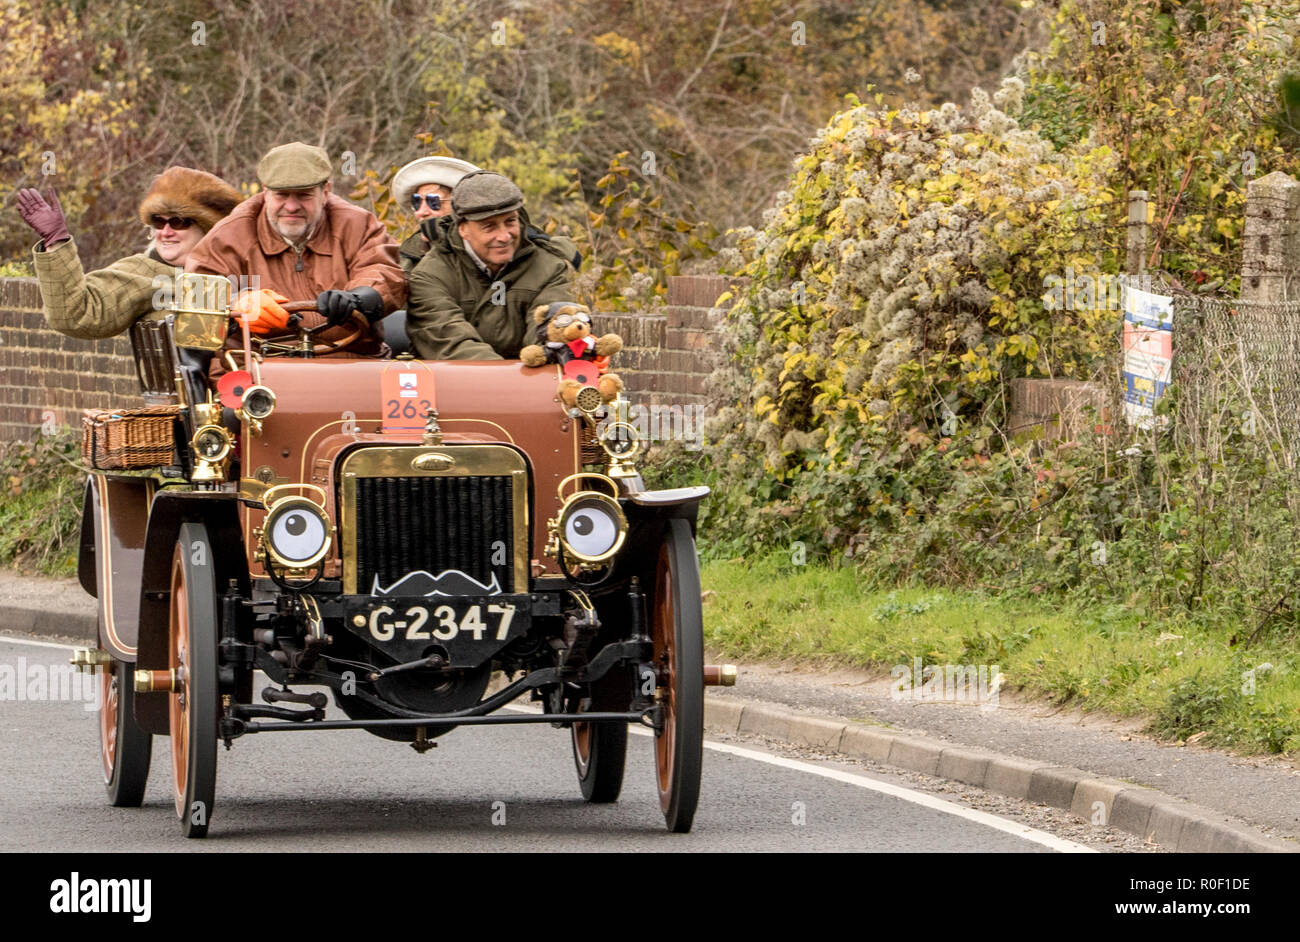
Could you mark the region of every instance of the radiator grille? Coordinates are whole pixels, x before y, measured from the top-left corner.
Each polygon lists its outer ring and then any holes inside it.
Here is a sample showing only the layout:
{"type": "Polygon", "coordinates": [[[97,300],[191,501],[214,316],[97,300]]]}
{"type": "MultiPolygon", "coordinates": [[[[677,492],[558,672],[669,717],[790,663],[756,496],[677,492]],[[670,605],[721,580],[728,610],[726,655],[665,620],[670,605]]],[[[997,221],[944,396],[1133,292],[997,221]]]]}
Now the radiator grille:
{"type": "Polygon", "coordinates": [[[513,487],[510,475],[487,476],[393,477],[363,477],[356,479],[356,538],[357,592],[370,594],[377,576],[380,586],[387,588],[407,574],[421,570],[436,576],[448,570],[460,570],[483,584],[491,584],[494,575],[503,593],[513,592],[513,487]]]}

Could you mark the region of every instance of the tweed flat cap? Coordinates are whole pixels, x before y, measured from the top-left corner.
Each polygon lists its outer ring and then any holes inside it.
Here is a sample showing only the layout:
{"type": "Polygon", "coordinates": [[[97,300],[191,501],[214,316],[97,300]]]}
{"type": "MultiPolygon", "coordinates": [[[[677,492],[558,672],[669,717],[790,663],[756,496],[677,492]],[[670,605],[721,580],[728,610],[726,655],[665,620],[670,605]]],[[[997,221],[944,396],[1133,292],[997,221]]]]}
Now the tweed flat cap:
{"type": "Polygon", "coordinates": [[[258,178],[265,189],[280,190],[305,189],[328,181],[332,173],[332,166],[326,150],[300,142],[292,142],[274,148],[267,152],[259,162],[257,169],[258,178]]]}
{"type": "Polygon", "coordinates": [[[517,186],[503,175],[488,171],[480,171],[464,176],[453,190],[451,198],[452,214],[457,221],[478,220],[523,208],[523,193],[517,186]]]}

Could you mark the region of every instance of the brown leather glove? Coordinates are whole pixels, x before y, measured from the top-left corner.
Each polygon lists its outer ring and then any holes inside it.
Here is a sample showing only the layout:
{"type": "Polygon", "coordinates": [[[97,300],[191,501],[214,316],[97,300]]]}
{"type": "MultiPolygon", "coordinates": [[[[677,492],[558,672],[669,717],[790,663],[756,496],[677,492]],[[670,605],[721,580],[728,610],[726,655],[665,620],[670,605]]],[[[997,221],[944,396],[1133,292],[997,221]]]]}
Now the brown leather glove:
{"type": "Polygon", "coordinates": [[[18,191],[16,198],[19,213],[23,219],[41,238],[43,246],[47,249],[58,243],[71,238],[55,189],[50,186],[45,197],[35,188],[25,188],[18,191]]]}

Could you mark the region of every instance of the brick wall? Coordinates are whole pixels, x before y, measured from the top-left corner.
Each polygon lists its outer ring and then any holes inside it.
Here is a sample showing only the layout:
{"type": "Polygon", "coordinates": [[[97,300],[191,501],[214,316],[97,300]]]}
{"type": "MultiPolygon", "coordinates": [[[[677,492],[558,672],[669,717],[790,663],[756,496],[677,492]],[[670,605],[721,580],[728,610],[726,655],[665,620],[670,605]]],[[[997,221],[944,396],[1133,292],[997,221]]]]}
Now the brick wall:
{"type": "MultiPolygon", "coordinates": [[[[139,397],[129,342],[125,336],[98,341],[76,340],[46,328],[35,278],[0,279],[0,440],[29,439],[53,412],[55,423],[79,426],[81,409],[136,403],[139,397]]],[[[729,287],[729,279],[718,276],[683,276],[669,278],[667,306],[654,313],[597,314],[596,328],[599,333],[614,332],[623,337],[625,350],[613,358],[612,368],[625,379],[630,400],[638,405],[696,407],[711,411],[706,379],[715,367],[720,346],[716,333],[723,311],[712,304],[729,287]]]]}
{"type": "Polygon", "coordinates": [[[707,384],[708,376],[717,366],[721,345],[717,335],[725,310],[713,307],[717,298],[729,288],[730,279],[720,276],[680,276],[669,278],[667,305],[655,313],[596,314],[596,333],[616,332],[624,339],[625,349],[613,359],[611,366],[625,381],[632,403],[647,405],[696,405],[712,408],[707,384]]]}
{"type": "Polygon", "coordinates": [[[72,339],[47,328],[42,314],[38,284],[34,278],[0,278],[0,441],[28,439],[52,416],[54,423],[80,426],[80,410],[140,401],[129,340],[124,336],[96,341],[72,339]]]}

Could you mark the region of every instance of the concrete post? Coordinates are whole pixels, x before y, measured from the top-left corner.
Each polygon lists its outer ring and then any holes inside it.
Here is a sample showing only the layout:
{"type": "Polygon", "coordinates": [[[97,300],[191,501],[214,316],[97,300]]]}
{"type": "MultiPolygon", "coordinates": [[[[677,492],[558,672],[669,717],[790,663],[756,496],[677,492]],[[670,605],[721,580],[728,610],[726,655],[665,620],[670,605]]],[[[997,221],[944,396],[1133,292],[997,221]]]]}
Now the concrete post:
{"type": "Polygon", "coordinates": [[[1255,301],[1278,301],[1300,298],[1300,183],[1283,173],[1276,171],[1249,183],[1244,225],[1241,299],[1255,301]]]}
{"type": "Polygon", "coordinates": [[[1130,276],[1140,275],[1145,269],[1147,250],[1148,192],[1140,190],[1131,190],[1128,195],[1128,210],[1126,256],[1126,274],[1130,276]]]}

